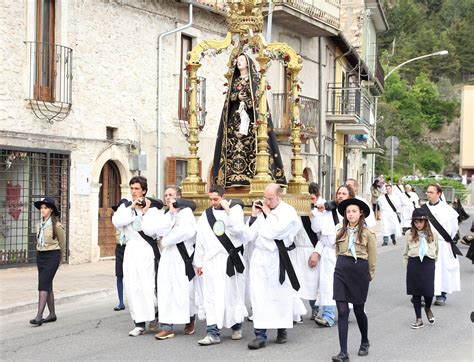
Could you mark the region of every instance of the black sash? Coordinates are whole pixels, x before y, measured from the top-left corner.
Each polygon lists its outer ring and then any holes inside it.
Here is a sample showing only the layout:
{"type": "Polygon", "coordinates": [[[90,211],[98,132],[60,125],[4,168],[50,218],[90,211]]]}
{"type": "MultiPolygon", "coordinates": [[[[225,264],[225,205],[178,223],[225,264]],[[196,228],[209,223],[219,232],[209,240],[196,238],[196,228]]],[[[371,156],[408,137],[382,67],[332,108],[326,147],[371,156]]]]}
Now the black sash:
{"type": "MultiPolygon", "coordinates": [[[[411,199],[411,195],[410,197],[409,193],[405,192],[406,196],[410,199],[411,199]]],[[[416,208],[416,206],[415,201],[412,201],[414,207],[416,208]]]]}
{"type": "Polygon", "coordinates": [[[334,223],[335,227],[338,223],[339,225],[339,219],[337,211],[337,209],[333,209],[331,210],[334,223]]]}
{"type": "Polygon", "coordinates": [[[153,249],[154,257],[154,265],[155,279],[154,277],[155,283],[155,294],[157,291],[157,282],[156,273],[157,275],[159,261],[161,256],[156,240],[151,237],[147,235],[142,231],[139,231],[140,236],[147,241],[152,248],[153,249]]]}
{"type": "Polygon", "coordinates": [[[309,216],[301,216],[302,223],[305,230],[313,246],[314,247],[315,247],[318,241],[318,238],[316,233],[312,230],[311,225],[311,221],[309,216]]]}
{"type": "Polygon", "coordinates": [[[397,183],[396,186],[400,192],[403,192],[399,185],[397,183]]]}
{"type": "MultiPolygon", "coordinates": [[[[235,276],[235,270],[239,273],[243,273],[245,268],[241,259],[238,253],[240,252],[243,253],[243,246],[236,248],[235,247],[229,238],[225,233],[220,236],[216,236],[229,255],[227,261],[226,274],[230,277],[235,276]]],[[[212,211],[212,207],[206,209],[206,215],[210,226],[212,231],[216,219],[212,211]]]]}
{"type": "Polygon", "coordinates": [[[278,248],[279,252],[279,280],[280,284],[283,284],[285,277],[285,271],[287,272],[292,286],[294,290],[298,291],[300,289],[300,285],[293,267],[289,256],[288,251],[292,250],[296,247],[294,243],[289,247],[287,248],[282,240],[276,240],[275,238],[275,242],[278,248]]]}
{"type": "Polygon", "coordinates": [[[194,278],[195,274],[195,273],[192,262],[193,262],[194,253],[190,256],[189,256],[185,245],[184,242],[181,242],[176,244],[176,246],[184,262],[185,266],[185,273],[187,276],[189,281],[190,281],[194,278]]]}
{"type": "Polygon", "coordinates": [[[399,223],[401,222],[400,216],[399,216],[395,207],[387,194],[385,194],[385,197],[390,206],[397,216],[399,223]]]}
{"type": "Polygon", "coordinates": [[[454,257],[457,258],[456,254],[457,255],[463,255],[453,241],[450,235],[437,220],[431,212],[426,203],[422,206],[426,211],[427,213],[431,223],[446,242],[450,243],[453,254],[454,257]]]}

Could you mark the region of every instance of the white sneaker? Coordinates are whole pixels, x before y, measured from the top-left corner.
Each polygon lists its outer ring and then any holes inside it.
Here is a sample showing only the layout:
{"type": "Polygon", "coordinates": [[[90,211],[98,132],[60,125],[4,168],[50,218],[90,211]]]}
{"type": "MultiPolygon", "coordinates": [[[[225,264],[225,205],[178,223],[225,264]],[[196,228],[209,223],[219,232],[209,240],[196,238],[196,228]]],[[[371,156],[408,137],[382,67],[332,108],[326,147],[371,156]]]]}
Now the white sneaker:
{"type": "Polygon", "coordinates": [[[253,315],[247,317],[248,321],[252,322],[253,320],[253,315]]]}
{"type": "Polygon", "coordinates": [[[297,324],[302,324],[303,322],[303,318],[300,316],[298,320],[294,320],[294,322],[292,323],[297,324]]]}
{"type": "Polygon", "coordinates": [[[234,330],[231,337],[232,340],[238,340],[242,339],[242,330],[234,330]]]}
{"type": "Polygon", "coordinates": [[[219,337],[212,337],[208,335],[202,339],[198,341],[198,344],[201,345],[205,346],[215,344],[219,344],[221,341],[219,337]]]}
{"type": "Polygon", "coordinates": [[[144,328],[139,327],[135,327],[134,329],[129,332],[129,336],[134,337],[136,337],[140,335],[144,334],[145,331],[144,328]]]}

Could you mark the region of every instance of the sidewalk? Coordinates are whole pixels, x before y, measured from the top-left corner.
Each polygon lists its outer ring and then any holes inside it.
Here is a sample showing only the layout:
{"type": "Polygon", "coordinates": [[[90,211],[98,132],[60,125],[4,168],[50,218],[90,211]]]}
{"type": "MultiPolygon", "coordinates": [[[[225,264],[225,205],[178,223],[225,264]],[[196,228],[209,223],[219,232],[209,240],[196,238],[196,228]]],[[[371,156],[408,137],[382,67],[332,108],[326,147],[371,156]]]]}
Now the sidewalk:
{"type": "MultiPolygon", "coordinates": [[[[92,263],[74,265],[62,264],[58,270],[54,280],[54,290],[56,303],[59,304],[78,301],[85,298],[97,297],[110,295],[116,293],[115,260],[105,260],[92,263]]],[[[37,301],[38,297],[37,284],[38,275],[36,265],[34,265],[28,267],[0,269],[0,316],[22,311],[33,310],[37,309],[37,301]]]]}

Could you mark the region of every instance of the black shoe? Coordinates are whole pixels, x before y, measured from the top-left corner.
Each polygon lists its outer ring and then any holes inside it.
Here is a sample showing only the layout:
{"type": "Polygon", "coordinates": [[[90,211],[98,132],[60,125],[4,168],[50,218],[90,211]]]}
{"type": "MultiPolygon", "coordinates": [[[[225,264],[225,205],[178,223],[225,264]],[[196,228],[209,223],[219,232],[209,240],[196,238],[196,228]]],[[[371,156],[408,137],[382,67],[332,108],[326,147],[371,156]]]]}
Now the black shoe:
{"type": "Polygon", "coordinates": [[[314,321],[315,321],[315,322],[318,326],[325,327],[330,327],[329,324],[329,322],[325,319],[321,317],[317,316],[314,321]]]}
{"type": "Polygon", "coordinates": [[[54,316],[50,318],[49,317],[45,319],[43,319],[43,323],[55,322],[57,320],[57,316],[54,316]]]}
{"type": "Polygon", "coordinates": [[[32,324],[34,325],[41,326],[45,321],[45,319],[42,319],[38,321],[35,319],[33,319],[29,321],[31,325],[32,324]]]}
{"type": "Polygon", "coordinates": [[[368,355],[369,351],[370,343],[362,343],[360,346],[358,353],[358,356],[364,356],[368,355]]]}
{"type": "Polygon", "coordinates": [[[287,330],[285,329],[281,330],[278,330],[276,341],[277,344],[283,344],[287,342],[287,330]]]}
{"type": "Polygon", "coordinates": [[[114,306],[114,311],[120,311],[125,309],[125,306],[116,306],[115,308],[114,306]]]}
{"type": "Polygon", "coordinates": [[[265,347],[266,341],[262,339],[255,338],[254,340],[248,343],[248,348],[253,350],[255,349],[259,349],[265,347]]]}
{"type": "Polygon", "coordinates": [[[340,362],[345,361],[349,361],[349,354],[347,353],[343,353],[341,352],[337,355],[332,357],[332,361],[336,361],[340,362]]]}

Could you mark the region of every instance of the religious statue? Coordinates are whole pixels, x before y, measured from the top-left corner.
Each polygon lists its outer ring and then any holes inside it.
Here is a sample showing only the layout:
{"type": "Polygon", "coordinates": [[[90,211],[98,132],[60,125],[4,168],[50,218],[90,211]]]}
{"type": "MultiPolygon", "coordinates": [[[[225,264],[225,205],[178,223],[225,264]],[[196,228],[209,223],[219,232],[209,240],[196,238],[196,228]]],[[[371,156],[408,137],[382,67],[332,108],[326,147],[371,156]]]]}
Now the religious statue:
{"type": "MultiPolygon", "coordinates": [[[[257,151],[256,124],[258,117],[258,94],[260,75],[252,59],[245,54],[240,54],[237,59],[221,117],[215,148],[212,172],[212,182],[227,188],[249,186],[256,172],[256,155],[257,151]]],[[[269,173],[274,181],[281,185],[286,185],[286,179],[284,174],[283,165],[269,111],[267,117],[268,133],[269,173]]]]}

